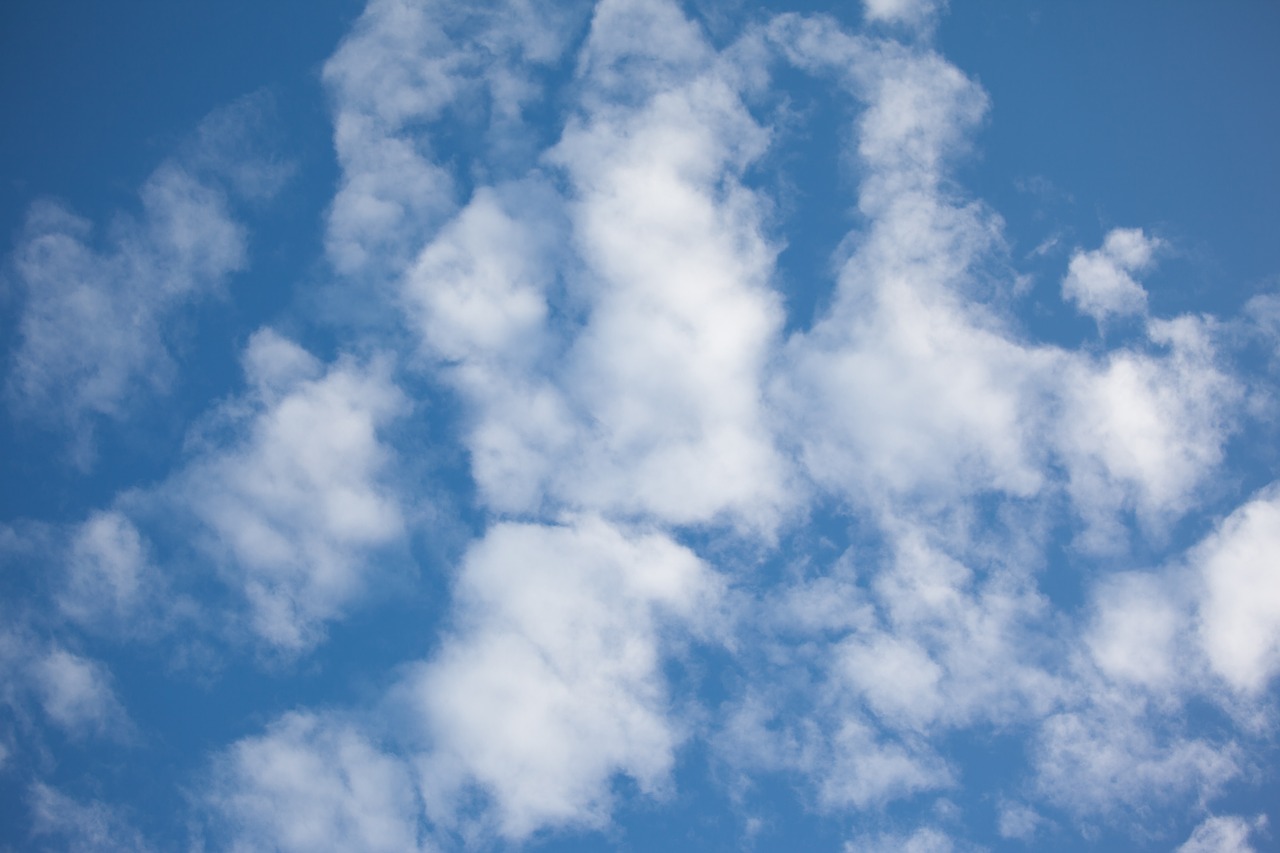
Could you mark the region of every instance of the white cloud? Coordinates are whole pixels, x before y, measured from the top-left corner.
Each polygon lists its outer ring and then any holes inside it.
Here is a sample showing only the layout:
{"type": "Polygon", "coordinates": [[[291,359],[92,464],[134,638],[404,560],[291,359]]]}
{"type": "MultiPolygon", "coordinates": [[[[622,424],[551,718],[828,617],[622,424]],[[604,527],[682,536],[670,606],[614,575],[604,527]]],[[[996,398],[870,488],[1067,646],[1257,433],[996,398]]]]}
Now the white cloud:
{"type": "Polygon", "coordinates": [[[94,512],[72,532],[67,562],[67,575],[65,585],[58,595],[58,607],[69,619],[83,626],[122,629],[134,626],[140,609],[156,594],[160,579],[150,560],[147,544],[129,518],[118,510],[94,512]]]}
{"type": "MultiPolygon", "coordinates": [[[[572,505],[626,514],[641,514],[675,523],[703,522],[727,515],[767,529],[788,499],[785,466],[774,445],[758,391],[769,350],[782,324],[779,298],[769,287],[775,249],[762,236],[760,201],[738,183],[741,170],[762,151],[767,138],[731,88],[710,68],[682,50],[674,60],[665,53],[648,59],[661,68],[634,81],[628,95],[642,99],[638,109],[599,108],[570,123],[551,157],[568,173],[572,186],[573,241],[585,265],[579,285],[588,304],[586,325],[569,352],[565,384],[575,404],[590,416],[592,428],[582,464],[565,470],[553,489],[572,505]]],[[[642,19],[656,43],[682,44],[685,29],[666,26],[665,4],[645,4],[657,10],[642,19]]],[[[606,28],[598,14],[588,47],[605,41],[612,51],[635,36],[606,28]]]]}
{"type": "Polygon", "coordinates": [[[128,716],[113,691],[109,673],[101,663],[80,656],[61,648],[55,648],[32,664],[32,677],[44,711],[52,721],[72,735],[123,736],[129,728],[128,716]]]}
{"type": "Polygon", "coordinates": [[[73,853],[141,853],[153,849],[119,811],[100,801],[79,801],[45,784],[37,782],[30,786],[28,797],[32,818],[32,835],[37,839],[56,837],[61,843],[58,849],[73,853]]]}
{"type": "Polygon", "coordinates": [[[1259,694],[1280,670],[1280,586],[1275,579],[1280,556],[1280,489],[1270,487],[1235,511],[1188,558],[1199,575],[1202,592],[1197,629],[1201,643],[1214,671],[1237,690],[1259,694]]]}
{"type": "Polygon", "coordinates": [[[535,513],[558,507],[682,523],[730,520],[769,530],[790,498],[786,466],[775,449],[758,388],[782,319],[778,296],[768,288],[775,250],[762,235],[762,204],[738,182],[741,171],[763,151],[767,135],[751,118],[695,27],[670,2],[601,3],[581,55],[582,106],[546,159],[568,177],[568,198],[557,197],[541,177],[478,191],[464,210],[424,249],[406,282],[406,295],[428,351],[450,363],[448,374],[470,399],[475,412],[468,439],[479,489],[494,510],[535,513]],[[585,317],[561,342],[547,325],[553,285],[570,313],[585,317]]]}
{"type": "Polygon", "coordinates": [[[684,729],[671,716],[662,667],[670,631],[678,638],[706,621],[715,610],[721,582],[689,551],[660,534],[624,531],[587,517],[558,527],[505,523],[491,528],[467,555],[458,584],[456,626],[437,655],[408,678],[402,690],[419,717],[431,748],[418,762],[428,815],[447,829],[464,819],[459,807],[469,789],[477,787],[490,798],[497,832],[508,839],[521,840],[543,826],[598,826],[608,819],[614,774],[631,776],[646,794],[664,791],[684,729]]]}
{"type": "Polygon", "coordinates": [[[1044,823],[1044,818],[1037,812],[1024,804],[1009,802],[1003,802],[998,806],[997,819],[997,829],[1001,838],[1018,840],[1027,843],[1031,842],[1034,838],[1040,825],[1044,823]]]}
{"type": "Polygon", "coordinates": [[[1044,721],[1035,744],[1036,787],[1050,800],[1078,814],[1130,818],[1156,806],[1192,797],[1204,801],[1214,797],[1225,783],[1240,774],[1242,757],[1235,743],[1216,744],[1204,739],[1179,734],[1157,712],[1145,713],[1140,698],[1097,685],[1089,708],[1052,715],[1044,721]]]}
{"type": "Polygon", "coordinates": [[[1265,829],[1267,820],[1265,815],[1259,815],[1251,821],[1239,816],[1214,816],[1208,818],[1196,827],[1189,839],[1177,848],[1177,853],[1252,853],[1255,849],[1249,842],[1250,836],[1265,829]]]}
{"type": "Polygon", "coordinates": [[[328,851],[385,851],[395,853],[424,850],[416,789],[408,764],[384,752],[356,727],[342,721],[304,713],[291,713],[272,724],[264,735],[241,739],[217,758],[213,778],[205,797],[206,805],[225,820],[216,835],[228,834],[225,848],[233,851],[270,850],[304,853],[328,851]]]}
{"type": "Polygon", "coordinates": [[[82,465],[92,458],[91,421],[100,416],[125,419],[135,398],[167,387],[174,369],[165,324],[181,307],[215,293],[225,278],[245,265],[245,239],[242,228],[232,220],[224,196],[216,187],[174,160],[159,167],[141,188],[142,218],[120,215],[111,226],[106,249],[95,249],[91,225],[55,202],[43,201],[32,206],[13,263],[25,296],[8,385],[9,396],[23,410],[54,422],[74,435],[79,445],[74,452],[82,465]]]}
{"type": "Polygon", "coordinates": [[[1178,600],[1170,578],[1153,574],[1119,573],[1102,579],[1095,587],[1096,611],[1094,622],[1086,636],[1086,642],[1099,669],[1110,679],[1141,685],[1154,689],[1168,689],[1187,674],[1188,657],[1182,636],[1189,621],[1188,608],[1178,600]]]}
{"type": "Polygon", "coordinates": [[[1113,352],[1099,365],[1080,358],[1067,366],[1062,375],[1063,393],[1057,438],[1069,472],[1069,491],[1086,526],[1078,544],[1091,551],[1113,550],[1126,534],[1118,512],[1132,509],[1149,530],[1158,532],[1202,498],[1200,487],[1223,457],[1225,443],[1238,421],[1242,391],[1238,382],[1221,370],[1212,341],[1211,324],[1199,318],[1184,316],[1171,320],[1149,322],[1148,337],[1166,352],[1155,354],[1129,349],[1113,352]]]}
{"type": "Polygon", "coordinates": [[[956,848],[951,838],[945,833],[935,827],[921,827],[913,832],[897,834],[890,833],[873,836],[864,836],[848,842],[844,846],[844,853],[952,853],[956,848]]]}
{"type": "Polygon", "coordinates": [[[1146,313],[1148,293],[1131,275],[1150,267],[1156,254],[1164,245],[1162,241],[1146,236],[1141,229],[1113,229],[1106,237],[1102,248],[1090,252],[1078,251],[1073,254],[1062,288],[1064,298],[1074,303],[1079,311],[1095,319],[1100,325],[1112,317],[1146,313]]]}
{"type": "Polygon", "coordinates": [[[919,27],[933,23],[940,9],[947,5],[947,0],[863,0],[865,15],[868,21],[881,22],[919,27]]]}
{"type": "Polygon", "coordinates": [[[397,275],[455,208],[457,188],[451,169],[434,161],[433,138],[435,123],[448,116],[456,129],[476,123],[475,110],[487,111],[492,155],[519,138],[523,105],[538,92],[535,70],[559,57],[580,12],[576,3],[549,10],[524,0],[511,0],[491,6],[459,3],[426,4],[409,0],[373,0],[334,56],[325,64],[324,77],[333,101],[335,145],[344,176],[329,213],[327,247],[329,258],[341,273],[356,276],[397,275]]]}
{"type": "Polygon", "coordinates": [[[241,404],[232,404],[223,412],[241,436],[229,444],[203,448],[171,485],[212,535],[211,548],[232,583],[241,588],[249,605],[252,630],[263,640],[284,652],[301,651],[319,642],[326,621],[339,617],[345,607],[363,593],[377,552],[402,540],[405,522],[400,502],[387,480],[394,457],[379,433],[406,410],[406,401],[391,379],[385,360],[362,365],[347,357],[326,368],[298,346],[266,328],[252,336],[243,359],[253,392],[241,404]]]}
{"type": "Polygon", "coordinates": [[[925,791],[950,787],[956,783],[952,768],[924,742],[879,736],[872,727],[855,719],[845,719],[834,731],[824,746],[831,753],[816,766],[820,801],[825,807],[838,809],[880,807],[894,800],[910,797],[925,791]]]}

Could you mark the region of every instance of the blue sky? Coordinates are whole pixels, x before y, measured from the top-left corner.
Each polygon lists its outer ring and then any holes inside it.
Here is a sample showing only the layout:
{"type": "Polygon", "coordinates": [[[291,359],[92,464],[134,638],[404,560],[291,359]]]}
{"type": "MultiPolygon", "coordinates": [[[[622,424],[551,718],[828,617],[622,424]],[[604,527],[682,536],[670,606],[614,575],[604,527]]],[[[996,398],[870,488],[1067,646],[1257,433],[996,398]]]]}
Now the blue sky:
{"type": "Polygon", "coordinates": [[[3,389],[0,447],[0,850],[652,850],[1263,850],[1275,847],[1280,656],[1279,266],[1278,11],[1272,4],[869,1],[845,6],[661,0],[473,4],[405,1],[90,5],[11,2],[0,15],[0,94],[12,131],[0,139],[3,389]]]}

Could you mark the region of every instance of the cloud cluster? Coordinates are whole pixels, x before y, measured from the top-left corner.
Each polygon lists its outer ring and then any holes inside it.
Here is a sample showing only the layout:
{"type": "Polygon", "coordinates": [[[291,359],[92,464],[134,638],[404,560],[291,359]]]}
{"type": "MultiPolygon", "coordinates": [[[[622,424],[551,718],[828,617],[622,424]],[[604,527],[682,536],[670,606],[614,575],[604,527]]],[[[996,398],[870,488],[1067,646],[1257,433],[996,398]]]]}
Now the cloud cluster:
{"type": "MultiPolygon", "coordinates": [[[[1166,834],[1153,811],[1207,807],[1227,785],[1255,774],[1250,747],[1274,741],[1274,679],[1280,671],[1280,593],[1271,581],[1280,544],[1280,494],[1274,484],[1248,496],[1223,475],[1232,439],[1248,421],[1247,382],[1222,345],[1224,322],[1206,315],[1154,316],[1139,280],[1168,247],[1139,228],[1116,228],[1069,257],[1060,296],[1099,328],[1081,347],[1038,341],[1025,328],[1000,216],[957,184],[954,170],[990,109],[986,92],[930,46],[942,2],[867,1],[861,34],[821,14],[763,17],[715,44],[674,0],[608,0],[556,9],[520,0],[485,5],[373,0],[324,69],[341,175],[326,221],[326,255],[341,288],[393,315],[401,330],[374,341],[354,322],[349,346],[328,362],[267,326],[242,347],[245,386],[195,425],[179,467],[67,528],[52,600],[61,621],[86,635],[144,638],[193,629],[294,662],[324,647],[327,633],[402,563],[415,530],[414,501],[435,486],[406,482],[403,433],[435,406],[466,455],[476,530],[448,571],[450,610],[364,707],[293,709],[217,752],[196,802],[210,846],[235,850],[417,850],[522,843],[551,831],[605,829],[628,791],[660,803],[674,791],[682,748],[694,741],[741,809],[752,809],[762,779],[782,780],[814,814],[855,815],[935,801],[933,812],[905,829],[886,819],[844,836],[847,850],[969,850],[947,797],[992,780],[966,807],[986,809],[1000,838],[1030,844],[1070,823],[1166,834]],[[778,263],[791,222],[770,194],[784,81],[801,74],[847,109],[855,226],[842,241],[814,321],[788,323],[778,263]],[[964,743],[1016,743],[1003,766],[976,775],[964,743]],[[715,688],[699,684],[700,656],[723,662],[715,688]]],[[[143,219],[124,223],[106,252],[90,248],[85,224],[52,207],[38,207],[14,261],[29,292],[11,386],[23,400],[56,393],[66,418],[123,414],[130,394],[168,364],[163,321],[244,264],[244,236],[221,193],[169,163],[146,184],[143,219]],[[103,312],[134,325],[101,323],[80,352],[54,343],[61,325],[103,312]]],[[[104,735],[130,726],[104,664],[19,634],[1,635],[4,671],[21,672],[24,695],[58,728],[104,735]],[[31,646],[40,657],[24,669],[6,649],[31,646]]],[[[1246,849],[1266,820],[1208,816],[1180,849],[1246,849]]],[[[32,814],[59,814],[87,840],[115,825],[103,809],[38,787],[32,814]]]]}

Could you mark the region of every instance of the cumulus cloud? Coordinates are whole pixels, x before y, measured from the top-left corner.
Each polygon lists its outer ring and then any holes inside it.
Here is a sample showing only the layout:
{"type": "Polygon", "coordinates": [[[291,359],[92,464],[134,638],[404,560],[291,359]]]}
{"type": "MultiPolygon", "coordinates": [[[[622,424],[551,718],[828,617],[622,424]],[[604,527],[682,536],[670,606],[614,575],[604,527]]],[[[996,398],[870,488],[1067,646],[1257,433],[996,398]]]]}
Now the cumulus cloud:
{"type": "Polygon", "coordinates": [[[343,721],[306,713],[292,713],[273,723],[263,735],[240,740],[218,757],[204,803],[226,821],[211,830],[219,849],[298,851],[383,851],[401,853],[431,849],[421,839],[416,791],[408,764],[384,751],[357,727],[343,721]]]}
{"type": "Polygon", "coordinates": [[[327,368],[302,348],[267,328],[252,336],[244,354],[244,368],[252,389],[244,400],[230,405],[220,413],[232,426],[232,440],[203,447],[170,486],[209,533],[205,545],[230,582],[241,589],[249,608],[251,629],[260,639],[283,651],[303,651],[319,641],[325,624],[365,590],[365,579],[379,549],[396,544],[405,532],[402,504],[386,480],[393,457],[378,433],[405,411],[407,402],[390,377],[386,360],[363,364],[344,358],[327,368]]]}
{"type": "Polygon", "coordinates": [[[932,23],[941,8],[946,6],[947,0],[864,0],[864,13],[868,21],[901,24],[918,27],[932,23]]]}
{"type": "Polygon", "coordinates": [[[497,833],[516,841],[544,826],[600,826],[609,818],[612,777],[628,775],[649,795],[664,791],[685,730],[672,716],[662,666],[670,650],[668,632],[701,628],[716,610],[721,583],[693,553],[660,534],[628,531],[589,517],[559,526],[505,524],[494,527],[469,551],[459,580],[457,626],[433,660],[419,667],[401,687],[418,716],[430,748],[417,762],[428,815],[445,828],[455,827],[468,790],[477,788],[491,800],[497,833]]]}
{"type": "Polygon", "coordinates": [[[554,10],[523,0],[477,5],[455,4],[432,5],[406,0],[378,0],[371,2],[337,52],[325,65],[324,78],[333,102],[334,140],[343,177],[328,216],[327,254],[337,270],[352,277],[377,280],[399,274],[429,236],[456,207],[459,179],[435,158],[433,135],[445,117],[456,124],[475,124],[477,103],[488,116],[480,124],[492,128],[504,140],[520,135],[522,108],[538,91],[536,70],[557,59],[583,10],[582,4],[567,4],[554,10]]]}
{"type": "Polygon", "coordinates": [[[1074,304],[1080,312],[1091,317],[1101,325],[1109,318],[1146,313],[1148,292],[1131,276],[1150,267],[1157,252],[1165,245],[1158,239],[1149,237],[1139,228],[1121,229],[1108,232],[1101,249],[1090,251],[1077,251],[1072,257],[1062,287],[1063,297],[1074,304]]]}
{"type": "Polygon", "coordinates": [[[1216,532],[1195,550],[1190,559],[1198,573],[1203,593],[1197,623],[1199,637],[1214,671],[1235,689],[1256,694],[1267,687],[1280,669],[1280,594],[1274,581],[1277,557],[1280,552],[1280,490],[1272,485],[1227,517],[1216,532]]]}

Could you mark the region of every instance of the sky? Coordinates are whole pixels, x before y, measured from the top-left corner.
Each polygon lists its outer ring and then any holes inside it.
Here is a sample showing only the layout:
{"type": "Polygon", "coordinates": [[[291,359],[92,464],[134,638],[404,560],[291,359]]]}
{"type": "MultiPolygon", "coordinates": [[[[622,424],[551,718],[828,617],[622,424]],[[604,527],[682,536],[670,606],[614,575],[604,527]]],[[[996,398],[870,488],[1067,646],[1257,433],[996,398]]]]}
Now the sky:
{"type": "Polygon", "coordinates": [[[1018,851],[1265,851],[1280,844],[1280,242],[1278,6],[1268,3],[867,0],[859,4],[717,0],[142,2],[9,2],[0,13],[0,234],[0,851],[1018,851]]]}

